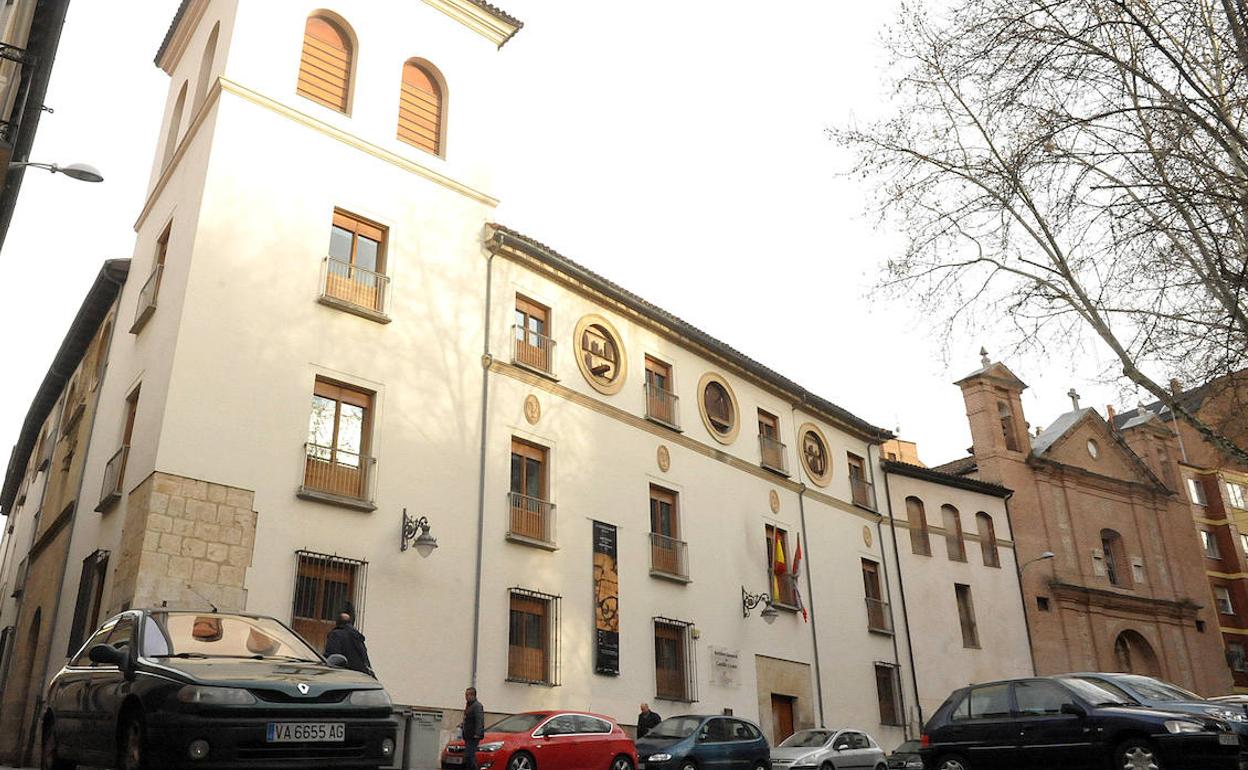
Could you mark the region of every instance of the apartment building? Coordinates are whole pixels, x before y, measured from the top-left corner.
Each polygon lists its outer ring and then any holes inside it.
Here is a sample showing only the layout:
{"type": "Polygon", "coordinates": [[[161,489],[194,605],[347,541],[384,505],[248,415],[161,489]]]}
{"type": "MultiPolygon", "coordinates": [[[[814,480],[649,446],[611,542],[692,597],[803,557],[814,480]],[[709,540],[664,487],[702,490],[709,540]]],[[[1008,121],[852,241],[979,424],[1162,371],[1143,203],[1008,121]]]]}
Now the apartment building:
{"type": "MultiPolygon", "coordinates": [[[[70,525],[69,565],[83,564],[101,550],[115,555],[101,568],[58,578],[61,607],[98,589],[99,610],[84,610],[87,625],[123,608],[163,603],[273,614],[319,645],[343,603],[353,604],[378,674],[398,703],[439,714],[446,733],[457,725],[464,685],[475,683],[492,714],[548,707],[590,708],[630,723],[641,700],[663,713],[724,711],[758,720],[771,740],[819,723],[861,725],[888,745],[916,732],[918,710],[894,596],[900,596],[887,504],[877,504],[882,430],[520,232],[495,222],[491,175],[499,128],[489,84],[521,22],[479,0],[342,4],[341,14],[298,3],[186,0],[155,60],[172,78],[148,197],[137,220],[132,278],[123,287],[84,462],[81,511],[70,525]]],[[[1018,595],[974,582],[978,612],[1012,628],[951,678],[1009,675],[1018,665],[1018,595]]],[[[64,611],[43,622],[53,663],[72,644],[76,620],[64,611]]],[[[6,495],[0,505],[13,522],[27,514],[6,495]]],[[[1015,581],[1004,568],[979,580],[1015,581]]]]}

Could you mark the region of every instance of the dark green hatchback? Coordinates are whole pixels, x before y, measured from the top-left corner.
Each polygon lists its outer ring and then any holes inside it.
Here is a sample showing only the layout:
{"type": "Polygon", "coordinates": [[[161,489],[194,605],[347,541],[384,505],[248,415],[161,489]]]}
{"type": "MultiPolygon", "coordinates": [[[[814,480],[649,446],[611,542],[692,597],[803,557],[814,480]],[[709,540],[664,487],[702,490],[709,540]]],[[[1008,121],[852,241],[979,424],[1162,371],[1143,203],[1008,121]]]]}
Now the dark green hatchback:
{"type": "Polygon", "coordinates": [[[250,614],[162,609],[125,611],[104,623],[50,682],[42,726],[42,767],[46,770],[68,770],[77,765],[101,765],[127,770],[151,770],[155,768],[302,768],[306,766],[371,769],[391,764],[395,750],[396,729],[389,696],[376,679],[330,664],[289,628],[273,618],[250,614]]]}

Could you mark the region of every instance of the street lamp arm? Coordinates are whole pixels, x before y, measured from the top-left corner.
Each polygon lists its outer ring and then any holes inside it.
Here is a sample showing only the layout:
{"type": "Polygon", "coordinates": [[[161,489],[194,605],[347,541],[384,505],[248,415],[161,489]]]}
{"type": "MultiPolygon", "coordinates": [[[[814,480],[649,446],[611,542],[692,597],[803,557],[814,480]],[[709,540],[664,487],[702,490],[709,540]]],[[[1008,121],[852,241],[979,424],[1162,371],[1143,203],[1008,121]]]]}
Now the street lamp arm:
{"type": "Polygon", "coordinates": [[[63,166],[53,163],[44,163],[28,161],[18,161],[8,163],[8,171],[29,167],[46,170],[53,174],[61,173],[70,178],[93,183],[103,181],[103,176],[98,170],[88,164],[76,163],[63,166]]]}

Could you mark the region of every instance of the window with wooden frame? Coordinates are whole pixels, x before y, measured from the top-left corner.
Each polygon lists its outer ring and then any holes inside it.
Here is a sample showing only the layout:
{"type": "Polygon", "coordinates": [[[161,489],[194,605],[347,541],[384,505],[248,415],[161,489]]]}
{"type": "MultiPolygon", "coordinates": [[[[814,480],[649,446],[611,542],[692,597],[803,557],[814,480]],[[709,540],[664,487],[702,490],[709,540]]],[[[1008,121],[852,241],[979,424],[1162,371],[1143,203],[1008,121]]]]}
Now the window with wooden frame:
{"type": "Polygon", "coordinates": [[[660,617],[654,617],[656,689],[656,698],[684,702],[696,702],[696,666],[693,659],[693,645],[691,635],[692,623],[660,617]]]}
{"type": "Polygon", "coordinates": [[[977,531],[980,543],[982,559],[985,566],[996,568],[1001,567],[998,543],[992,517],[988,513],[980,511],[976,515],[977,531]]]}
{"type": "Polygon", "coordinates": [[[171,232],[172,222],[164,228],[157,240],[152,269],[140,291],[134,320],[129,332],[136,335],[143,327],[154,313],[158,304],[158,297],[161,286],[171,232]]]}
{"type": "Polygon", "coordinates": [[[1101,534],[1101,546],[1104,569],[1111,585],[1122,587],[1132,587],[1132,578],[1122,536],[1117,532],[1111,529],[1102,529],[1101,534]]]}
{"type": "Polygon", "coordinates": [[[93,630],[96,626],[101,605],[103,589],[110,552],[106,550],[97,550],[83,559],[78,591],[66,655],[71,655],[78,650],[87,634],[93,630]]]}
{"type": "Polygon", "coordinates": [[[1232,615],[1236,614],[1234,604],[1228,587],[1219,585],[1213,587],[1215,602],[1220,614],[1227,615],[1232,615]]]}
{"type": "Polygon", "coordinates": [[[959,511],[955,507],[946,504],[941,507],[947,554],[948,560],[966,562],[966,554],[963,530],[959,511]]]}
{"type": "Polygon", "coordinates": [[[389,280],[385,273],[385,256],[386,230],[381,226],[340,210],[334,210],[330,240],[325,265],[324,299],[334,300],[381,314],[387,311],[386,301],[389,280]]]}
{"type": "Polygon", "coordinates": [[[861,562],[868,621],[868,630],[883,633],[892,633],[891,615],[888,604],[884,599],[882,594],[880,576],[880,566],[877,562],[862,558],[861,562]]]}
{"type": "Polygon", "coordinates": [[[780,473],[787,473],[785,453],[785,447],[780,438],[779,417],[764,410],[758,408],[757,412],[760,446],[761,466],[780,473]]]}
{"type": "Polygon", "coordinates": [[[962,584],[955,584],[955,594],[964,648],[976,648],[980,647],[976,620],[970,586],[962,584]]]}
{"type": "Polygon", "coordinates": [[[547,448],[513,437],[511,442],[509,503],[510,511],[508,535],[549,544],[554,542],[553,506],[548,500],[548,452],[547,448]]]}
{"type": "Polygon", "coordinates": [[[851,453],[847,453],[847,461],[852,500],[855,504],[872,509],[875,509],[875,501],[873,484],[868,480],[865,460],[861,456],[851,453]]]}
{"type": "Polygon", "coordinates": [[[1000,400],[997,405],[1000,422],[1006,448],[1012,451],[1019,451],[1019,443],[1012,410],[1009,403],[1000,400]]]}
{"type": "Polygon", "coordinates": [[[677,427],[677,398],[673,392],[672,369],[670,365],[647,354],[645,358],[645,375],[646,417],[670,427],[677,427]]]}
{"type": "Polygon", "coordinates": [[[126,397],[125,414],[121,444],[106,464],[102,485],[100,501],[95,510],[102,513],[112,506],[121,497],[124,486],[124,476],[128,461],[128,454],[131,444],[141,390],[140,384],[126,397]]]}
{"type": "Polygon", "coordinates": [[[442,156],[442,144],[444,135],[444,90],[441,76],[429,63],[416,59],[406,61],[403,67],[397,135],[399,139],[434,155],[442,156]]]}
{"type": "Polygon", "coordinates": [[[513,362],[549,375],[553,373],[554,340],[549,336],[550,309],[517,293],[515,303],[515,321],[513,327],[513,362]]]}
{"type": "Polygon", "coordinates": [[[345,498],[366,499],[371,492],[369,488],[372,460],[367,454],[371,441],[372,393],[318,377],[315,383],[308,433],[303,487],[305,491],[317,492],[345,498]]]}
{"type": "Polygon", "coordinates": [[[685,578],[688,574],[686,563],[685,544],[680,538],[678,493],[655,485],[650,485],[649,491],[650,515],[651,570],[665,575],[685,578]]]}
{"type": "Polygon", "coordinates": [[[930,535],[923,502],[918,497],[910,496],[905,499],[912,551],[915,555],[931,556],[931,550],[930,535]]]}
{"type": "Polygon", "coordinates": [[[292,608],[292,628],[301,635],[318,650],[323,650],[327,634],[335,625],[342,611],[351,613],[356,628],[362,627],[368,562],[339,556],[301,550],[296,552],[297,565],[292,608]]]}
{"type": "Polygon", "coordinates": [[[1203,484],[1201,479],[1189,477],[1186,480],[1190,501],[1198,506],[1207,506],[1207,501],[1203,484]]]}
{"type": "Polygon", "coordinates": [[[790,570],[791,559],[788,547],[787,531],[769,524],[765,526],[768,573],[768,583],[771,587],[771,596],[774,603],[787,607],[796,607],[795,583],[790,570]]]}
{"type": "Polygon", "coordinates": [[[559,630],[558,613],[560,601],[559,597],[516,587],[509,590],[508,680],[533,684],[559,685],[558,653],[559,649],[559,630]]]}
{"type": "Polygon", "coordinates": [[[899,669],[896,665],[880,662],[876,662],[874,666],[879,706],[880,724],[894,726],[902,725],[899,695],[900,691],[899,682],[899,669]]]}
{"type": "Polygon", "coordinates": [[[346,113],[349,106],[351,75],[353,64],[353,48],[350,36],[342,22],[317,14],[309,17],[306,22],[297,87],[298,94],[339,112],[346,113]]]}

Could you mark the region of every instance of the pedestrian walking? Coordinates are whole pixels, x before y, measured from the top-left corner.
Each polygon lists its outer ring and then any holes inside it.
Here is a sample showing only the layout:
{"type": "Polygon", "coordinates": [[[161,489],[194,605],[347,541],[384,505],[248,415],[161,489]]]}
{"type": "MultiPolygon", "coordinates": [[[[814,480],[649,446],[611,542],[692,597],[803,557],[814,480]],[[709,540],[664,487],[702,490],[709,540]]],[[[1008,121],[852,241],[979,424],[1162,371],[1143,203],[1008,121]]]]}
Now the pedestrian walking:
{"type": "Polygon", "coordinates": [[[484,735],[484,708],[477,699],[477,692],[475,687],[468,687],[465,692],[466,707],[461,728],[465,745],[464,751],[465,763],[465,770],[477,770],[476,758],[477,748],[484,735]]]}
{"type": "Polygon", "coordinates": [[[637,722],[637,738],[639,739],[643,737],[662,721],[662,717],[657,713],[651,710],[647,703],[640,703],[640,713],[637,722]]]}
{"type": "Polygon", "coordinates": [[[342,607],[337,624],[327,635],[324,653],[326,657],[333,654],[339,654],[346,658],[346,667],[366,674],[375,678],[368,655],[365,636],[354,627],[354,609],[352,604],[348,602],[342,607]]]}

